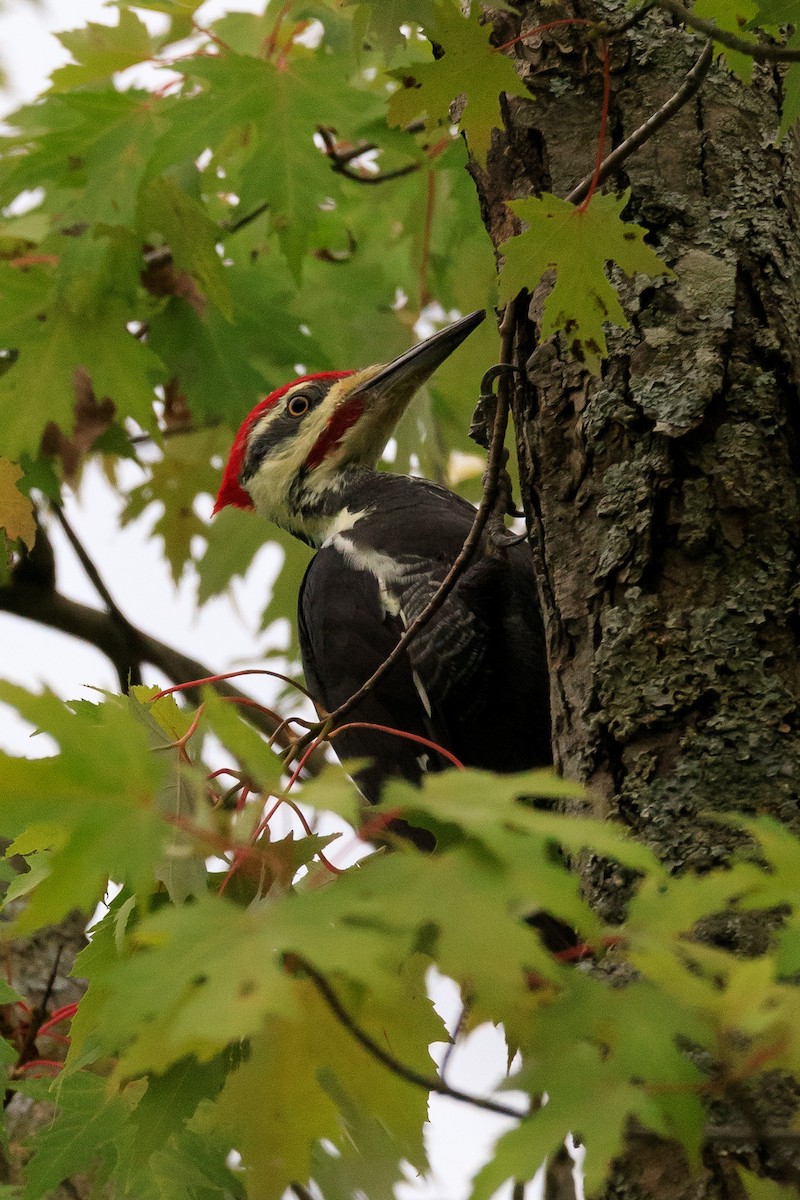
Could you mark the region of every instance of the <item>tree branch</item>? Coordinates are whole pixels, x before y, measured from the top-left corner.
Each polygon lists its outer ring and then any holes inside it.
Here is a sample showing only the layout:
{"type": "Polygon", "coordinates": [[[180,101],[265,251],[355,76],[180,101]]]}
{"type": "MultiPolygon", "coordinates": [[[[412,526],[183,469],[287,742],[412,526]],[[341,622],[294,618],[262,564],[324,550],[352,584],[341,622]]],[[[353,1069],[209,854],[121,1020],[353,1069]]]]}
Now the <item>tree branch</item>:
{"type": "Polygon", "coordinates": [[[800,62],[800,49],[796,49],[768,44],[756,41],[751,42],[720,28],[713,22],[697,16],[677,0],[657,0],[658,6],[675,17],[688,27],[703,33],[713,41],[731,49],[749,56],[758,62],[800,62]]]}
{"type": "Polygon", "coordinates": [[[225,233],[230,234],[237,232],[256,219],[264,213],[269,207],[268,203],[264,202],[249,213],[229,223],[224,224],[221,230],[225,233]]]}
{"type": "MultiPolygon", "coordinates": [[[[59,504],[51,504],[52,510],[91,583],[106,606],[109,615],[117,624],[130,643],[136,639],[129,636],[132,630],[129,622],[117,605],[104,582],[96,566],[78,537],[59,504]]],[[[122,674],[117,665],[121,691],[127,691],[130,686],[141,685],[141,662],[131,657],[126,666],[126,673],[122,674]]]]}
{"type": "MultiPolygon", "coordinates": [[[[713,61],[713,43],[708,41],[698,59],[687,75],[683,84],[669,99],[623,142],[602,161],[597,177],[596,186],[603,182],[606,178],[674,116],[699,89],[713,61]]],[[[576,204],[586,196],[595,175],[590,172],[566,197],[568,201],[576,204]]]]}
{"type": "Polygon", "coordinates": [[[529,1115],[501,1103],[462,1092],[447,1085],[439,1078],[426,1076],[405,1065],[390,1054],[357,1024],[344,1007],[327,979],[306,960],[296,954],[286,955],[287,965],[296,964],[308,975],[315,987],[339,1022],[366,1051],[394,1074],[411,1084],[437,1094],[449,1097],[477,1108],[520,1120],[529,1115]]]}
{"type": "Polygon", "coordinates": [[[317,130],[324,142],[325,153],[329,160],[333,171],[355,182],[362,184],[374,185],[393,180],[418,171],[423,162],[413,162],[401,167],[386,172],[368,175],[349,169],[349,164],[353,159],[378,148],[375,144],[367,143],[362,146],[342,152],[337,149],[335,138],[329,129],[318,125],[317,130]]]}
{"type": "MultiPolygon", "coordinates": [[[[56,591],[28,583],[19,582],[0,589],[0,612],[7,612],[88,642],[101,651],[112,663],[120,676],[126,678],[132,661],[150,663],[175,683],[186,683],[215,674],[208,667],[140,630],[126,621],[124,628],[109,614],[71,600],[56,591]]],[[[271,737],[277,733],[276,742],[287,750],[294,742],[293,736],[258,708],[247,707],[242,715],[256,728],[271,737]]],[[[224,680],[213,685],[218,694],[242,700],[251,699],[241,691],[224,680]]],[[[315,752],[306,764],[311,774],[319,774],[326,762],[322,750],[315,752]]],[[[199,689],[186,689],[195,704],[199,699],[199,689]]]]}

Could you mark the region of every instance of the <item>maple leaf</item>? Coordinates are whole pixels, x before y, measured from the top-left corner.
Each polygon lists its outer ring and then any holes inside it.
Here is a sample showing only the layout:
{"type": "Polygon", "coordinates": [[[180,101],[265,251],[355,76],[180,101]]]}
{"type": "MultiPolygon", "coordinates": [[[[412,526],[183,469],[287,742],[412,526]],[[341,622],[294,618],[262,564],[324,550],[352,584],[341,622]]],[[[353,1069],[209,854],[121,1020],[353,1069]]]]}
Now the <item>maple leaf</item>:
{"type": "Polygon", "coordinates": [[[192,538],[206,534],[206,525],[193,508],[199,492],[214,493],[218,474],[210,459],[226,451],[229,436],[224,429],[217,428],[176,435],[164,441],[163,458],[150,466],[150,478],[132,490],[121,516],[121,523],[124,527],[140,516],[153,504],[159,503],[164,507],[152,527],[152,533],[163,539],[164,550],[175,584],[180,582],[186,563],[190,560],[192,538]]]}
{"type": "MultiPolygon", "coordinates": [[[[228,320],[216,306],[208,306],[203,316],[184,299],[173,297],[151,318],[148,345],[175,378],[193,414],[204,422],[224,421],[234,429],[261,398],[292,377],[294,363],[306,361],[304,356],[316,351],[316,342],[302,335],[297,324],[285,322],[291,300],[287,272],[278,273],[274,263],[245,266],[234,265],[225,268],[225,286],[232,299],[232,320],[228,320]]],[[[316,369],[325,369],[325,362],[316,369]]]]}
{"type": "Polygon", "coordinates": [[[225,271],[216,247],[219,236],[218,228],[209,218],[203,205],[189,195],[171,177],[163,176],[149,181],[141,188],[137,218],[143,241],[158,244],[163,240],[170,248],[173,269],[188,272],[197,280],[204,293],[229,321],[233,315],[233,303],[227,284],[225,271]],[[158,231],[162,238],[153,238],[154,231],[158,231]]]}
{"type": "Polygon", "coordinates": [[[166,768],[149,750],[145,731],[122,702],[111,700],[98,706],[78,701],[69,706],[51,694],[34,695],[9,683],[0,682],[0,701],[11,706],[36,727],[50,734],[60,745],[60,754],[32,760],[2,756],[0,762],[4,783],[4,833],[17,838],[15,853],[30,854],[39,851],[47,855],[47,871],[14,924],[14,931],[29,931],[59,920],[74,907],[90,911],[104,893],[109,877],[122,881],[129,880],[146,895],[152,884],[154,866],[161,858],[170,831],[157,812],[156,799],[166,768]]]}
{"type": "Polygon", "coordinates": [[[515,71],[512,61],[490,44],[491,26],[481,27],[477,4],[469,18],[450,6],[439,9],[430,35],[445,51],[437,61],[421,64],[415,63],[389,73],[404,85],[390,97],[388,115],[389,124],[404,126],[425,114],[431,124],[451,125],[450,106],[457,97],[466,95],[466,102],[457,124],[466,135],[470,151],[481,163],[485,162],[490,144],[492,128],[502,128],[500,101],[501,92],[531,100],[530,94],[515,71]]]}
{"type": "Polygon", "coordinates": [[[101,1182],[108,1176],[114,1157],[114,1141],[122,1132],[129,1114],[128,1106],[120,1096],[107,1096],[105,1081],[99,1076],[85,1072],[61,1081],[55,1099],[59,1110],[57,1118],[48,1122],[38,1135],[35,1152],[28,1168],[24,1198],[30,1200],[52,1195],[64,1179],[92,1165],[97,1169],[98,1157],[101,1163],[94,1180],[101,1182]]]}
{"type": "Polygon", "coordinates": [[[198,599],[201,604],[225,591],[233,579],[245,576],[257,554],[269,542],[274,529],[266,524],[254,511],[238,509],[230,506],[215,515],[205,532],[206,542],[205,550],[197,562],[198,578],[198,599]]]}
{"type": "Polygon", "coordinates": [[[84,222],[90,224],[127,225],[133,222],[139,188],[164,121],[149,92],[134,90],[119,92],[110,87],[50,95],[42,103],[21,109],[9,119],[19,132],[10,139],[0,170],[0,195],[6,204],[26,188],[63,189],[53,206],[60,228],[84,222]]]}
{"type": "Polygon", "coordinates": [[[535,1093],[548,1092],[547,1103],[499,1140],[494,1149],[494,1157],[478,1174],[474,1181],[471,1200],[488,1200],[507,1179],[531,1180],[544,1159],[555,1152],[572,1129],[588,1147],[583,1169],[587,1196],[596,1194],[606,1177],[611,1160],[621,1152],[629,1119],[632,1114],[646,1127],[666,1135],[667,1129],[656,1101],[622,1077],[613,1062],[604,1061],[598,1049],[579,1042],[567,1057],[561,1050],[544,1063],[540,1060],[526,1067],[509,1085],[535,1093]]]}
{"type": "Polygon", "coordinates": [[[372,36],[381,48],[387,60],[395,49],[407,40],[401,32],[401,26],[413,25],[430,26],[435,22],[436,0],[373,0],[369,3],[364,3],[359,0],[344,0],[344,7],[359,6],[354,20],[362,25],[365,37],[372,36]]]}
{"type": "Polygon", "coordinates": [[[116,26],[89,22],[82,28],[58,34],[58,39],[76,61],[55,71],[52,77],[52,86],[55,91],[62,91],[107,79],[111,75],[137,63],[152,59],[154,47],[146,26],[132,11],[123,8],[116,26]]]}
{"type": "Polygon", "coordinates": [[[73,428],[76,399],[76,378],[83,369],[98,399],[111,399],[119,416],[132,415],[144,428],[155,430],[156,424],[152,406],[154,385],[163,374],[163,366],[152,350],[135,339],[125,328],[127,314],[121,301],[108,296],[101,311],[81,314],[72,311],[66,298],[54,301],[46,311],[41,305],[50,291],[47,280],[39,292],[39,306],[35,305],[33,290],[27,286],[19,287],[11,270],[0,284],[0,316],[20,292],[32,302],[29,309],[2,326],[11,345],[20,344],[19,358],[0,377],[0,447],[8,457],[16,460],[25,453],[35,458],[45,427],[52,421],[67,435],[73,428]]]}
{"type": "Polygon", "coordinates": [[[314,145],[313,136],[319,122],[344,128],[378,114],[381,102],[367,92],[346,86],[349,78],[338,57],[320,50],[312,54],[297,48],[280,65],[227,51],[222,56],[198,57],[187,66],[187,73],[204,85],[200,95],[178,98],[171,107],[171,127],[162,137],[154,162],[158,166],[183,158],[194,158],[207,148],[217,149],[224,142],[227,155],[236,150],[241,161],[238,191],[243,211],[268,203],[271,221],[296,277],[309,237],[318,219],[318,205],[338,187],[325,156],[314,145]],[[324,109],[320,108],[320,96],[327,97],[324,109]]]}
{"type": "MultiPolygon", "coordinates": [[[[722,30],[734,34],[740,39],[745,41],[749,40],[742,30],[751,25],[759,7],[756,0],[696,0],[692,10],[698,17],[712,21],[722,30]]],[[[723,55],[731,71],[744,83],[749,84],[752,80],[754,59],[750,55],[735,50],[715,42],[715,51],[717,55],[723,55]]],[[[757,46],[757,40],[752,38],[752,44],[757,46]]]]}
{"type": "Polygon", "coordinates": [[[613,261],[628,275],[639,273],[654,276],[673,273],[644,242],[645,229],[621,220],[620,213],[628,205],[629,191],[619,196],[595,193],[585,210],[546,192],[540,197],[506,202],[512,210],[529,228],[500,245],[499,250],[505,258],[500,281],[501,298],[507,302],[523,288],[533,291],[548,270],[555,271],[555,282],[545,301],[541,332],[542,341],[558,331],[564,331],[570,352],[593,373],[598,374],[601,360],[608,352],[603,326],[606,321],[625,328],[628,324],[616,292],[605,274],[606,262],[613,261]]]}
{"type": "MultiPolygon", "coordinates": [[[[376,1119],[384,1132],[383,1147],[395,1165],[395,1180],[400,1179],[399,1161],[404,1158],[424,1169],[421,1129],[427,1113],[426,1092],[391,1074],[356,1042],[308,980],[294,982],[295,1017],[269,1019],[261,1033],[251,1041],[250,1059],[231,1075],[212,1116],[240,1146],[247,1175],[248,1195],[255,1200],[278,1200],[290,1182],[310,1179],[315,1144],[324,1137],[341,1151],[361,1158],[360,1136],[371,1140],[376,1119]],[[293,1118],[302,1111],[302,1122],[293,1118]]],[[[378,1040],[390,1038],[391,1052],[417,1070],[430,1071],[428,1043],[444,1033],[427,1000],[418,965],[412,965],[388,992],[363,998],[360,1004],[340,983],[337,988],[362,1028],[378,1040]]]]}

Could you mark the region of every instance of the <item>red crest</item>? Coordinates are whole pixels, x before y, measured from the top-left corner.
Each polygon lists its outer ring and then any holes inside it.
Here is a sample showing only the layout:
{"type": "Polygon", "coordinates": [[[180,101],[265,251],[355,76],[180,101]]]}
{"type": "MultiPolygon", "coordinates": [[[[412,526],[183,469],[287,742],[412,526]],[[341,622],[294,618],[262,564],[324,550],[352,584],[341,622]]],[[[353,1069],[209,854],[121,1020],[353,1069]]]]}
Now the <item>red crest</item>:
{"type": "Polygon", "coordinates": [[[249,434],[259,419],[267,412],[292,388],[299,384],[313,380],[337,380],[353,373],[349,371],[333,371],[297,377],[272,393],[256,405],[242,423],[238,431],[231,449],[213,509],[214,515],[227,505],[243,509],[250,509],[254,507],[251,499],[238,480],[243,466],[249,434]]]}

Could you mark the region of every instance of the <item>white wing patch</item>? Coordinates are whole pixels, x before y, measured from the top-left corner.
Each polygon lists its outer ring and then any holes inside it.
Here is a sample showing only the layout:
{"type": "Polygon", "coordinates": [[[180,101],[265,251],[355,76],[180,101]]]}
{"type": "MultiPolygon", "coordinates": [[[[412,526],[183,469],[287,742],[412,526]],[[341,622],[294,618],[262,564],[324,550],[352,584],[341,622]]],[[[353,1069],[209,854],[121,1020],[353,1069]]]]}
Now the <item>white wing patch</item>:
{"type": "MultiPolygon", "coordinates": [[[[358,547],[341,532],[337,531],[326,539],[325,545],[331,544],[340,552],[351,567],[371,574],[378,584],[379,594],[382,607],[387,615],[395,617],[400,615],[400,601],[392,592],[389,585],[402,577],[403,569],[394,559],[372,548],[358,547]]],[[[347,528],[351,528],[361,514],[355,514],[347,528]]]]}
{"type": "Polygon", "coordinates": [[[412,670],[412,676],[415,687],[425,710],[428,716],[432,717],[432,710],[430,701],[426,690],[416,670],[412,670]]]}

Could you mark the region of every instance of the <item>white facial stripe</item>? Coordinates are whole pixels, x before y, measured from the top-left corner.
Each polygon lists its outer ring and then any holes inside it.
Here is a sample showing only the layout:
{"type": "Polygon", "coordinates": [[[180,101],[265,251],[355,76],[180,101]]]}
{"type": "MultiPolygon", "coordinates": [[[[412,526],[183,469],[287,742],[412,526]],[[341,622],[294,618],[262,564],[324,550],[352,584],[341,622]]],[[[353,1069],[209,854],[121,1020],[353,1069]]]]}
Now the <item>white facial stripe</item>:
{"type": "MultiPolygon", "coordinates": [[[[322,402],[297,420],[296,433],[275,442],[250,477],[243,484],[259,514],[316,545],[349,527],[327,525],[318,518],[304,515],[304,508],[313,508],[315,501],[339,483],[343,467],[349,462],[374,466],[406,403],[408,395],[392,396],[388,406],[382,401],[370,407],[317,466],[309,470],[306,464],[313,447],[324,432],[332,415],[346,398],[383,368],[375,366],[334,382],[322,402]],[[292,490],[303,471],[302,496],[292,490]]],[[[264,414],[253,427],[248,438],[249,445],[267,433],[274,421],[286,421],[286,407],[293,394],[308,385],[300,383],[288,390],[275,407],[264,414]]]]}

